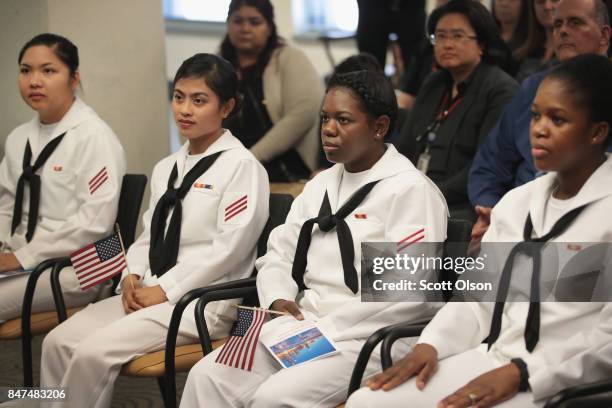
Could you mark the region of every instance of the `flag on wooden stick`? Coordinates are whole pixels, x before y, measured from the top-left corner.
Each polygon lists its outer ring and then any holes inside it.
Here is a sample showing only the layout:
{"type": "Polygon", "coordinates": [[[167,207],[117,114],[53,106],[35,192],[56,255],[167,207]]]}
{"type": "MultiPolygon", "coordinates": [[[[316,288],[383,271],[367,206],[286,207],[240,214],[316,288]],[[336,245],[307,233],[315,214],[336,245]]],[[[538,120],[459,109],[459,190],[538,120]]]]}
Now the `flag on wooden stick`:
{"type": "Polygon", "coordinates": [[[71,261],[76,273],[79,284],[82,290],[83,290],[110,279],[121,272],[127,265],[119,234],[116,232],[110,236],[87,246],[75,252],[70,255],[71,261]]]}
{"type": "Polygon", "coordinates": [[[217,357],[216,362],[244,370],[251,371],[255,352],[259,338],[259,334],[268,314],[262,309],[254,309],[238,308],[238,317],[230,333],[230,337],[217,357]]]}

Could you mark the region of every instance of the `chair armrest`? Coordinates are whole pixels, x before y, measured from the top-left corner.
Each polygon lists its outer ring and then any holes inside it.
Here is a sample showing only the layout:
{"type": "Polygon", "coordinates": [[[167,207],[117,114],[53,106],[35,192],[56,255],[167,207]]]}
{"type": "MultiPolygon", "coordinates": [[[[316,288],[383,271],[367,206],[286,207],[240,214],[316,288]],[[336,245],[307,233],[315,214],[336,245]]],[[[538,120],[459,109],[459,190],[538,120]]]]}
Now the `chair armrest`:
{"type": "Polygon", "coordinates": [[[205,355],[213,351],[212,344],[205,319],[204,310],[207,304],[213,301],[226,300],[239,298],[243,298],[257,292],[256,285],[248,287],[227,289],[211,291],[201,296],[196,305],[195,312],[194,310],[196,325],[198,330],[200,341],[204,355],[205,355]]]}
{"type": "Polygon", "coordinates": [[[256,277],[252,277],[234,281],[193,289],[181,297],[174,307],[170,321],[166,340],[165,357],[165,382],[165,406],[168,408],[176,407],[176,390],[175,367],[175,350],[178,331],[184,310],[193,301],[199,298],[209,292],[217,290],[240,288],[254,286],[256,281],[256,277]]]}
{"type": "Polygon", "coordinates": [[[31,314],[34,294],[37,282],[42,273],[54,265],[62,258],[53,258],[44,261],[37,265],[29,275],[24,294],[21,317],[21,325],[22,333],[21,337],[22,347],[23,372],[24,378],[24,386],[29,387],[33,387],[32,356],[31,333],[31,314]]]}
{"type": "Polygon", "coordinates": [[[360,387],[363,376],[369,360],[372,353],[375,348],[393,328],[407,325],[406,321],[401,323],[392,325],[381,328],[368,337],[360,352],[351,376],[347,398],[360,387]]]}
{"type": "MultiPolygon", "coordinates": [[[[572,400],[581,398],[594,396],[600,394],[612,392],[612,380],[604,380],[606,381],[595,382],[581,385],[564,389],[549,399],[544,406],[544,408],[560,408],[566,403],[572,400]]],[[[591,402],[580,402],[580,407],[589,408],[605,408],[611,406],[612,398],[605,401],[591,402]]]]}
{"type": "Polygon", "coordinates": [[[420,336],[427,323],[408,324],[404,324],[403,326],[398,326],[391,329],[387,332],[383,340],[381,348],[381,359],[382,369],[385,370],[393,365],[391,354],[391,348],[395,341],[401,338],[420,336]]]}
{"type": "Polygon", "coordinates": [[[72,265],[71,261],[69,257],[64,257],[66,258],[61,258],[56,262],[51,271],[50,277],[51,283],[51,287],[58,318],[59,323],[64,322],[67,318],[66,307],[62,291],[59,276],[62,270],[72,265]]]}

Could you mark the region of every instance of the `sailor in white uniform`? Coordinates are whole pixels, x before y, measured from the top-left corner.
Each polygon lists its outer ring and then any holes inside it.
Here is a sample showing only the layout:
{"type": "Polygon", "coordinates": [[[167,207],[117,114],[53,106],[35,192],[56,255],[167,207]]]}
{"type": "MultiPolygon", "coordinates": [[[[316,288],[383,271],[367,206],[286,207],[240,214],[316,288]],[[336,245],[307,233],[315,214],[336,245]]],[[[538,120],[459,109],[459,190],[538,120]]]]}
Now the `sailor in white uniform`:
{"type": "MultiPolygon", "coordinates": [[[[547,398],[568,387],[609,378],[612,371],[612,304],[598,301],[609,299],[596,297],[594,302],[486,302],[450,303],[441,309],[424,331],[412,353],[369,382],[370,388],[362,388],[349,399],[347,407],[403,406],[426,407],[527,407],[542,406],[547,398]],[[415,375],[417,379],[405,380],[415,375]],[[487,338],[488,345],[481,344],[487,338]]],[[[506,194],[493,210],[491,226],[482,242],[542,242],[556,242],[561,266],[568,252],[578,253],[597,243],[612,243],[612,224],[607,221],[612,203],[612,158],[604,153],[610,141],[612,90],[612,64],[606,57],[584,54],[554,69],[540,86],[532,108],[531,139],[533,159],[538,168],[549,173],[506,194]]],[[[537,268],[534,255],[519,253],[514,257],[510,256],[506,262],[512,262],[511,274],[520,282],[530,282],[537,268]]],[[[612,269],[609,247],[602,255],[598,273],[600,282],[609,288],[612,269]]],[[[592,271],[587,261],[581,270],[570,270],[573,275],[592,271]]],[[[550,260],[542,255],[540,263],[543,269],[550,260]]]]}
{"type": "Polygon", "coordinates": [[[257,346],[251,371],[245,371],[214,362],[221,349],[205,357],[190,372],[180,407],[240,407],[335,406],[346,398],[348,382],[357,354],[367,337],[383,326],[406,320],[421,320],[433,315],[440,307],[439,303],[414,302],[398,303],[361,303],[359,289],[360,285],[361,243],[366,242],[398,242],[407,237],[415,241],[442,242],[446,237],[447,208],[443,197],[437,187],[390,144],[384,144],[384,138],[395,119],[397,107],[392,88],[384,77],[366,70],[333,77],[322,107],[322,138],[327,157],[336,165],[316,176],[295,200],[285,224],[275,229],[271,234],[266,255],[257,260],[257,286],[260,304],[264,307],[293,314],[275,319],[263,326],[261,336],[281,330],[296,319],[314,320],[339,347],[341,353],[282,370],[261,343],[257,346]]]}
{"type": "MultiPolygon", "coordinates": [[[[191,289],[248,277],[252,274],[256,255],[256,243],[268,218],[269,185],[265,169],[249,151],[228,131],[221,128],[221,121],[234,109],[237,86],[236,74],[229,63],[212,54],[198,54],[185,61],[176,73],[173,106],[176,121],[181,134],[189,140],[178,152],[162,160],[155,166],[151,179],[151,198],[149,207],[144,216],[144,230],[128,251],[127,258],[128,269],[123,272],[120,296],[115,296],[91,305],[72,317],[48,334],[43,344],[41,382],[43,386],[69,387],[70,397],[66,407],[107,407],[111,405],[114,382],[123,364],[139,356],[163,348],[174,304],[191,289]]],[[[206,310],[206,321],[213,338],[226,337],[236,312],[232,301],[211,303],[206,310]]],[[[177,344],[198,341],[192,305],[183,316],[177,344]]]]}
{"type": "MultiPolygon", "coordinates": [[[[79,98],[73,95],[79,82],[77,48],[66,38],[44,33],[34,38],[24,46],[19,59],[20,65],[19,86],[23,98],[39,115],[13,130],[6,140],[4,157],[0,165],[0,241],[2,248],[0,255],[0,271],[33,268],[46,259],[65,256],[109,234],[115,222],[122,179],[126,168],[124,152],[118,138],[96,113],[79,98]]],[[[0,322],[20,316],[28,274],[0,279],[0,322]]],[[[110,292],[107,285],[99,285],[82,292],[74,273],[66,272],[60,276],[67,306],[84,305],[110,292]]],[[[54,310],[48,271],[39,278],[34,298],[33,313],[54,310]]]]}

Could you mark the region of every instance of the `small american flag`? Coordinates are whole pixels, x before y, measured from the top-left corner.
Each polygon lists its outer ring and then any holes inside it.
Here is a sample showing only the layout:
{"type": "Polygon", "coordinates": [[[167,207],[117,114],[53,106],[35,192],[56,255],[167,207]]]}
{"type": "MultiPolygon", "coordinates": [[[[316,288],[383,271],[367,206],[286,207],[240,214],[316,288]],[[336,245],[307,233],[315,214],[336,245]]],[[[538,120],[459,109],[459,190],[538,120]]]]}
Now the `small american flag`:
{"type": "Polygon", "coordinates": [[[247,209],[248,201],[248,196],[244,195],[229,205],[225,208],[225,220],[226,222],[245,210],[247,209]]]}
{"type": "Polygon", "coordinates": [[[266,319],[267,314],[262,310],[255,310],[238,308],[238,316],[230,334],[230,338],[225,344],[217,357],[216,362],[244,370],[251,371],[255,352],[257,346],[261,328],[266,319]]]}
{"type": "Polygon", "coordinates": [[[108,237],[87,246],[75,252],[70,255],[71,261],[75,270],[81,289],[85,290],[90,287],[107,280],[120,273],[127,266],[123,250],[117,233],[108,237]]]}
{"type": "Polygon", "coordinates": [[[90,195],[92,194],[101,186],[108,180],[108,173],[106,167],[104,167],[88,182],[90,195]]]}

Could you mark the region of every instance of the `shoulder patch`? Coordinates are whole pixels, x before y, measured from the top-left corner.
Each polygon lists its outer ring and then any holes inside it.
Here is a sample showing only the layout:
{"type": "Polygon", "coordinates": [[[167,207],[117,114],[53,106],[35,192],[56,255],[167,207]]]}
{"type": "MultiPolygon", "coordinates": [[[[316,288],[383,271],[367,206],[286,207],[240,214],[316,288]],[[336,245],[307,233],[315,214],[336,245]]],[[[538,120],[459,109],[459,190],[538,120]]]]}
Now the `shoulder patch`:
{"type": "Polygon", "coordinates": [[[413,244],[422,240],[425,238],[425,228],[415,228],[410,231],[407,231],[408,235],[406,236],[397,243],[397,252],[401,252],[413,244]]]}
{"type": "Polygon", "coordinates": [[[98,171],[89,181],[88,183],[89,191],[90,195],[93,195],[108,179],[108,173],[106,167],[104,167],[98,171]]]}
{"type": "Polygon", "coordinates": [[[224,194],[222,201],[223,214],[221,214],[224,224],[241,224],[246,217],[247,211],[249,207],[249,198],[247,193],[237,192],[229,192],[224,194]]]}

